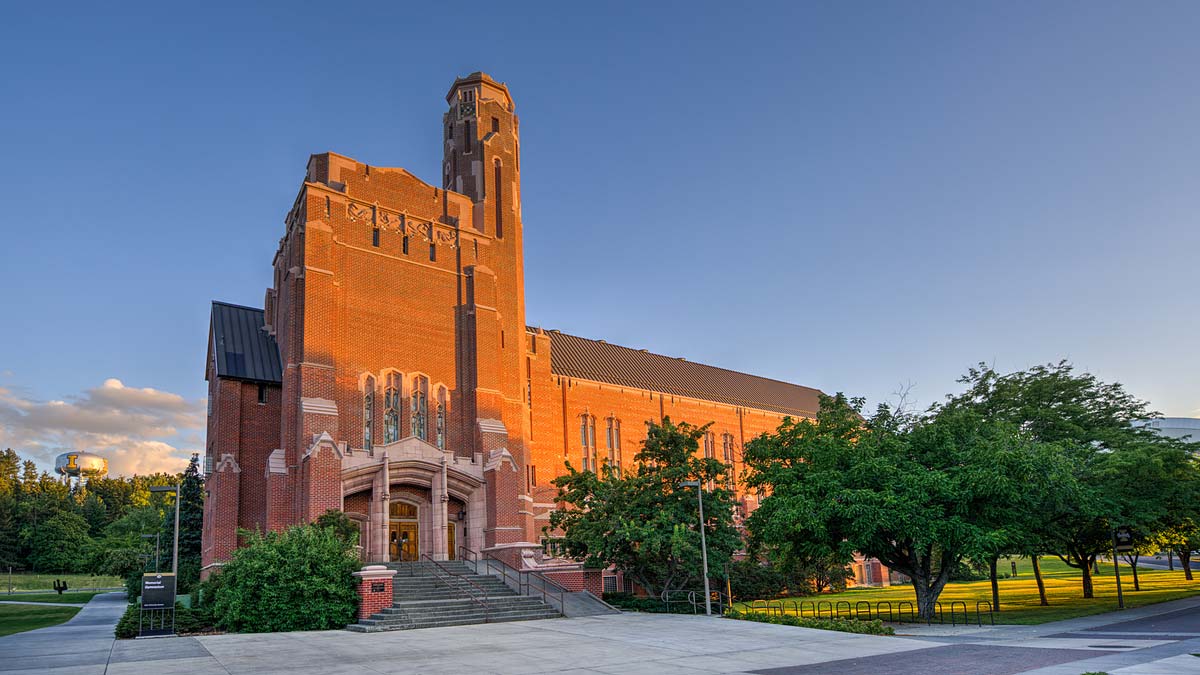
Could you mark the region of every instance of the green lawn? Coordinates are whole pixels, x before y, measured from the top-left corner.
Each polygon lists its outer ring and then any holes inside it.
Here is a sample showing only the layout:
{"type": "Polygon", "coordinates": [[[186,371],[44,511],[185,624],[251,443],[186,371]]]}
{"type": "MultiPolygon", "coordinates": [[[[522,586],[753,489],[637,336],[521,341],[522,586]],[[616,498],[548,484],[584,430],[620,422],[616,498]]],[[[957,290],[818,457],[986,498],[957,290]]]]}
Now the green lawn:
{"type": "Polygon", "coordinates": [[[77,592],[69,591],[60,595],[56,593],[19,593],[10,595],[6,594],[0,594],[0,601],[12,601],[46,603],[77,603],[86,604],[99,592],[93,591],[77,592]]]}
{"type": "Polygon", "coordinates": [[[46,627],[65,622],[75,616],[79,608],[70,607],[25,605],[0,605],[0,636],[46,627]]]}
{"type": "MultiPolygon", "coordinates": [[[[1055,558],[1040,559],[1049,605],[1041,608],[1030,560],[1017,558],[1018,577],[999,580],[1001,611],[995,615],[996,623],[1013,624],[1037,624],[1106,612],[1116,609],[1116,587],[1111,563],[1100,563],[1100,575],[1093,577],[1094,599],[1082,599],[1081,574],[1055,558]]],[[[1126,607],[1135,607],[1184,598],[1200,594],[1200,573],[1196,573],[1196,581],[1185,581],[1183,571],[1150,570],[1139,567],[1140,591],[1133,591],[1132,570],[1122,563],[1121,574],[1126,607]]],[[[883,588],[863,588],[802,599],[808,601],[848,602],[852,608],[857,602],[870,602],[873,608],[878,601],[890,601],[894,607],[901,601],[915,602],[915,594],[910,584],[883,588]]],[[[949,613],[951,601],[966,603],[973,622],[976,602],[991,599],[990,581],[956,582],[947,585],[940,597],[944,612],[949,613]]],[[[795,613],[791,600],[783,600],[787,613],[795,613]]],[[[1002,572],[1010,571],[1009,561],[1002,560],[999,567],[1002,572]]],[[[843,614],[848,610],[842,605],[843,614]]]]}
{"type": "MultiPolygon", "coordinates": [[[[123,580],[115,576],[71,574],[48,574],[15,573],[11,574],[11,588],[16,591],[44,591],[53,592],[53,585],[55,580],[65,580],[68,585],[68,592],[112,588],[123,588],[123,580]]],[[[10,576],[6,573],[0,573],[0,596],[7,594],[10,584],[10,576]]]]}

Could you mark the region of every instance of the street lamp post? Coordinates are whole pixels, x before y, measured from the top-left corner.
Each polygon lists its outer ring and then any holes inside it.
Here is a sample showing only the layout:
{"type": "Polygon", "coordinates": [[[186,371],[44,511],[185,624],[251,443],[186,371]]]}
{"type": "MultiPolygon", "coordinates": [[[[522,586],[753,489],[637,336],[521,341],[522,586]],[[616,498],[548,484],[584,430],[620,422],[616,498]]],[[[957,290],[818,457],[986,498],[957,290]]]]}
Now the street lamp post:
{"type": "Polygon", "coordinates": [[[679,484],[683,487],[696,487],[698,495],[700,532],[702,548],[702,565],[703,571],[706,615],[711,616],[711,596],[709,584],[704,515],[702,493],[703,495],[702,482],[698,480],[694,481],[686,481],[679,484]]]}
{"type": "Polygon", "coordinates": [[[152,534],[143,534],[141,535],[143,539],[148,539],[152,538],[156,541],[155,548],[155,571],[156,573],[160,571],[160,533],[152,534]]]}
{"type": "Polygon", "coordinates": [[[180,502],[180,486],[150,486],[149,492],[160,493],[174,492],[175,496],[174,535],[172,566],[172,574],[177,576],[178,563],[179,541],[179,524],[180,502]]]}

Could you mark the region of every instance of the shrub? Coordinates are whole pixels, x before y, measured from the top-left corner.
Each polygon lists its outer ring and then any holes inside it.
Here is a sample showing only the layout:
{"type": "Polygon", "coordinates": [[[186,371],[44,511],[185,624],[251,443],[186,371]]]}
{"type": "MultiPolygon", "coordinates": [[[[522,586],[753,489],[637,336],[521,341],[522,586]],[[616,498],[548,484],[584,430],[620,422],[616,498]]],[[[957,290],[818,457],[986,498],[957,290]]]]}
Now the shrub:
{"type": "Polygon", "coordinates": [[[209,633],[215,630],[215,618],[210,608],[187,608],[177,605],[175,612],[175,626],[177,634],[209,633]]]}
{"type": "MultiPolygon", "coordinates": [[[[603,593],[603,600],[613,606],[621,610],[651,613],[666,613],[689,614],[694,613],[692,606],[688,603],[672,602],[669,608],[665,602],[657,598],[635,596],[631,593],[619,592],[603,593]]],[[[701,604],[703,601],[703,594],[699,594],[701,604]]]]}
{"type": "MultiPolygon", "coordinates": [[[[210,609],[200,608],[187,609],[177,603],[175,613],[175,629],[177,634],[187,634],[212,632],[215,628],[214,618],[210,609]]],[[[135,603],[131,603],[115,627],[114,634],[117,639],[131,639],[137,637],[139,630],[139,624],[140,606],[135,603]]]]}
{"type": "Polygon", "coordinates": [[[740,612],[736,610],[730,610],[725,616],[729,618],[782,625],[828,630],[861,634],[880,635],[894,635],[894,629],[889,626],[885,626],[881,620],[820,619],[787,615],[770,615],[753,612],[740,612]]]}
{"type": "Polygon", "coordinates": [[[140,607],[135,603],[130,603],[115,627],[114,634],[117,639],[131,639],[137,637],[139,628],[139,621],[140,607]]]}
{"type": "Polygon", "coordinates": [[[292,527],[283,533],[247,534],[247,545],[236,550],[231,559],[220,572],[212,609],[217,627],[238,632],[269,632],[342,628],[352,621],[357,610],[358,598],[352,573],[361,568],[352,545],[338,537],[332,529],[315,525],[292,527]]]}

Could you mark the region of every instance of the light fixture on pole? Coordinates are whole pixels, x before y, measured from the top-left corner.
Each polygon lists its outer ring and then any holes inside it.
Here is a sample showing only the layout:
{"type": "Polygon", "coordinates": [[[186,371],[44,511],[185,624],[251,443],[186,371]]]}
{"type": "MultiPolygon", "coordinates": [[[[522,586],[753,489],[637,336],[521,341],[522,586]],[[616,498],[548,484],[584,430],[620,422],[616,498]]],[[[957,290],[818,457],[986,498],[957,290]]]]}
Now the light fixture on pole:
{"type": "Polygon", "coordinates": [[[706,615],[711,616],[711,595],[709,585],[706,542],[704,514],[703,509],[703,500],[702,496],[703,492],[701,480],[685,481],[679,484],[682,487],[696,487],[698,495],[700,530],[702,550],[702,561],[705,601],[706,615]]]}
{"type": "Polygon", "coordinates": [[[155,571],[156,573],[160,571],[160,533],[153,534],[142,534],[141,537],[148,540],[153,538],[155,541],[155,571]]]}
{"type": "Polygon", "coordinates": [[[180,502],[180,485],[173,486],[150,486],[149,491],[153,493],[175,493],[174,536],[172,566],[172,574],[177,574],[178,566],[179,542],[179,524],[180,502]]]}

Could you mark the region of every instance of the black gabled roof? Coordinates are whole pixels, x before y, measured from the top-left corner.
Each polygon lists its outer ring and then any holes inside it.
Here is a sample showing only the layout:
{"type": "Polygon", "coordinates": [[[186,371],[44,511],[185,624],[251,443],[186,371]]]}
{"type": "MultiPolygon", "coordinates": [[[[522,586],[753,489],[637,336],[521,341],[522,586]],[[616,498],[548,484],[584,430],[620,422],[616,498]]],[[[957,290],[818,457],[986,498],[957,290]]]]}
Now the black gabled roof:
{"type": "Polygon", "coordinates": [[[217,376],[276,384],[282,384],[282,369],[278,347],[274,337],[265,331],[264,310],[249,307],[213,301],[210,328],[217,376]]]}
{"type": "Polygon", "coordinates": [[[818,411],[820,390],[648,352],[572,335],[549,329],[552,374],[607,383],[797,416],[813,416],[818,411]]]}

